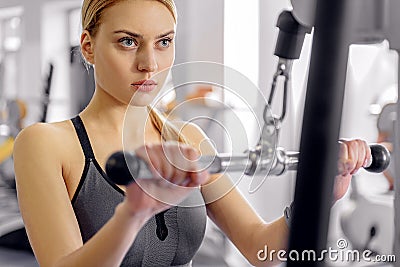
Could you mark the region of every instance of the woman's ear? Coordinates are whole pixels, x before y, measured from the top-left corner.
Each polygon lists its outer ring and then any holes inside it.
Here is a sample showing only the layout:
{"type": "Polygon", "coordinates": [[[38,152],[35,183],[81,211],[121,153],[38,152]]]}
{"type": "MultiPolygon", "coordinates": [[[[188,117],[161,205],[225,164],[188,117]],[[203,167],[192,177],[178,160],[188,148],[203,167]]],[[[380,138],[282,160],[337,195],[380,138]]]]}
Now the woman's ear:
{"type": "Polygon", "coordinates": [[[86,29],[81,35],[80,44],[81,48],[81,52],[87,63],[92,64],[93,66],[94,62],[94,48],[93,50],[94,44],[93,39],[89,32],[86,29]]]}

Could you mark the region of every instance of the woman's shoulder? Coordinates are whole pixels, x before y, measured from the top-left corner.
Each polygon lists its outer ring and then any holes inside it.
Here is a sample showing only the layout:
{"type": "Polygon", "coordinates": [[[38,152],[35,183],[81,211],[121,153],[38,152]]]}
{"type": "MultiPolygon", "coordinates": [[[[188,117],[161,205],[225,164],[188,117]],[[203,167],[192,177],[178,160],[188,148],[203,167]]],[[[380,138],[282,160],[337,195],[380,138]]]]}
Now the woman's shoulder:
{"type": "Polygon", "coordinates": [[[62,122],[48,123],[36,123],[29,126],[23,129],[17,136],[15,142],[15,148],[21,147],[25,150],[32,148],[42,147],[43,148],[51,148],[55,150],[61,146],[65,145],[67,140],[71,138],[72,129],[69,121],[60,121],[62,122]]]}
{"type": "Polygon", "coordinates": [[[175,121],[170,121],[172,125],[178,129],[180,133],[184,135],[187,138],[193,141],[199,140],[201,140],[208,137],[205,133],[198,125],[191,122],[174,120],[175,121]]]}
{"type": "Polygon", "coordinates": [[[183,121],[171,121],[172,125],[178,129],[179,133],[183,135],[185,139],[189,141],[189,144],[195,147],[204,154],[214,154],[216,153],[216,149],[213,144],[213,143],[203,130],[202,130],[200,126],[191,122],[183,121]]]}

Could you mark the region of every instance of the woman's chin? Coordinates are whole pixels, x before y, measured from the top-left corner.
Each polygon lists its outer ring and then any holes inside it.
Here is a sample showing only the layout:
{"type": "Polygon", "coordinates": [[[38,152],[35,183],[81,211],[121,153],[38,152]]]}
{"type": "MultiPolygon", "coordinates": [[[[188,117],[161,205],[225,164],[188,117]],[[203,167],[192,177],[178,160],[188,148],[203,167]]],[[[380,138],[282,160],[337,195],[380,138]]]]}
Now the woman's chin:
{"type": "Polygon", "coordinates": [[[151,93],[144,93],[138,92],[133,95],[130,100],[129,105],[133,106],[144,107],[152,104],[155,99],[157,95],[157,92],[155,91],[151,93]]]}
{"type": "Polygon", "coordinates": [[[133,99],[128,103],[130,106],[137,107],[146,107],[152,104],[153,99],[148,99],[150,100],[145,99],[141,99],[135,100],[137,99],[133,99]]]}

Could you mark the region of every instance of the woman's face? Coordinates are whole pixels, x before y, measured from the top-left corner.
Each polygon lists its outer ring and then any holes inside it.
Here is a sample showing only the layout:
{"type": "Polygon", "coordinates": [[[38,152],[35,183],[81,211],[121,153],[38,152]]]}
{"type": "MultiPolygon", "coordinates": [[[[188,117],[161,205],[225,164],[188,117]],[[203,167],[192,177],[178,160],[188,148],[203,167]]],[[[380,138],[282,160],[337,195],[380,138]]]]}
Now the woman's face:
{"type": "Polygon", "coordinates": [[[175,50],[173,41],[175,33],[175,21],[168,8],[158,1],[138,0],[134,1],[123,1],[109,8],[103,13],[98,31],[93,40],[93,63],[95,67],[96,87],[124,103],[139,106],[145,106],[151,103],[163,85],[167,71],[164,71],[165,75],[157,75],[152,78],[154,74],[170,68],[174,60],[175,50]]]}

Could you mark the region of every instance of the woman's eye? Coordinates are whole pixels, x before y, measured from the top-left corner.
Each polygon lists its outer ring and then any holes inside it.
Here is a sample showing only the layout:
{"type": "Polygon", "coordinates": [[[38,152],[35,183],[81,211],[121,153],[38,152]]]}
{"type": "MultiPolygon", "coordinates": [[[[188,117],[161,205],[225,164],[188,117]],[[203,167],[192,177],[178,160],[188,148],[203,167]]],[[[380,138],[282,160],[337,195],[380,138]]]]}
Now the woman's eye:
{"type": "Polygon", "coordinates": [[[132,47],[136,45],[134,40],[131,38],[125,37],[119,40],[119,42],[125,47],[132,47]]]}
{"type": "Polygon", "coordinates": [[[168,39],[164,39],[160,40],[160,41],[159,43],[162,48],[168,48],[170,45],[172,41],[172,39],[166,38],[168,39]]]}

